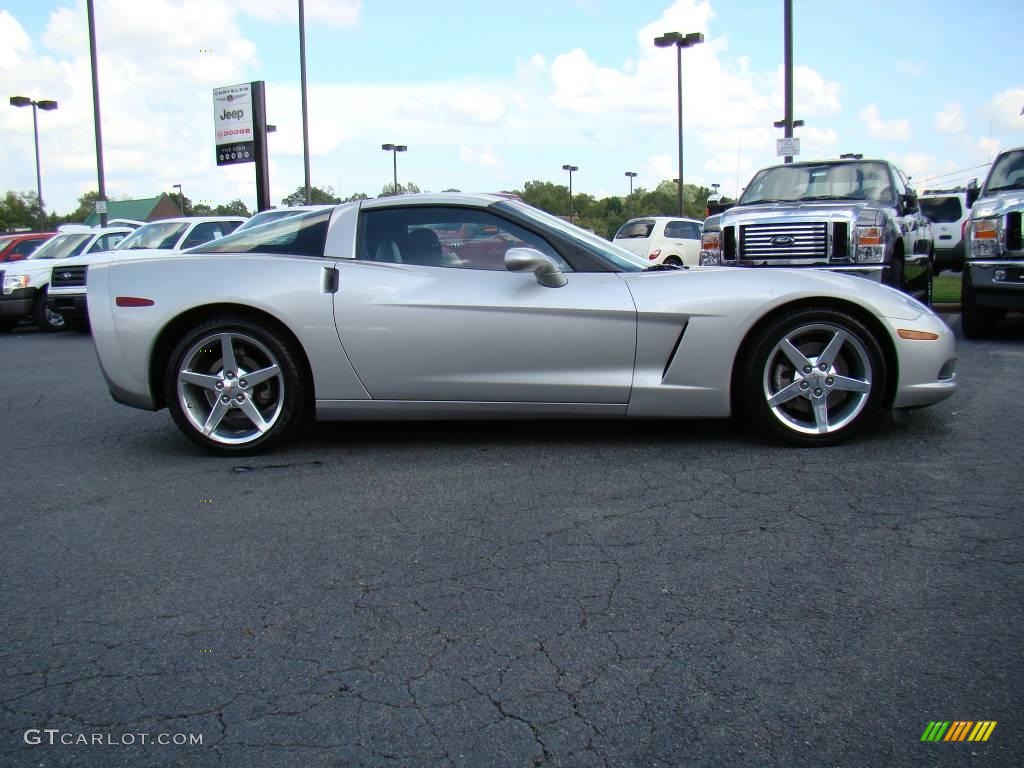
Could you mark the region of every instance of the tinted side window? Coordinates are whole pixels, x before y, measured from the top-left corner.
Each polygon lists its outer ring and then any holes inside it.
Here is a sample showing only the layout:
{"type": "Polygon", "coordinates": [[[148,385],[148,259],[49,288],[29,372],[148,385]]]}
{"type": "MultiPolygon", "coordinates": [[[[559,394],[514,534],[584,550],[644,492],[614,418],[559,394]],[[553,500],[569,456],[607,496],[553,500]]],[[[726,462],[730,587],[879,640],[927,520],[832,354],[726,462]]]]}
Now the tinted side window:
{"type": "Polygon", "coordinates": [[[192,252],[201,253],[263,253],[323,257],[329,223],[333,208],[280,219],[261,226],[243,230],[196,247],[192,252]]]}
{"type": "Polygon", "coordinates": [[[963,214],[960,200],[956,197],[948,197],[946,198],[921,198],[919,202],[922,213],[931,221],[937,223],[951,223],[959,221],[963,214]]]}
{"type": "Polygon", "coordinates": [[[182,249],[193,247],[210,241],[222,237],[223,233],[220,222],[203,222],[195,226],[185,239],[181,246],[182,249]]]}
{"type": "Polygon", "coordinates": [[[46,240],[35,239],[37,240],[23,240],[12,247],[9,252],[11,255],[18,254],[16,255],[26,256],[32,253],[43,244],[46,240]]]}
{"type": "Polygon", "coordinates": [[[360,258],[364,260],[440,267],[505,271],[505,254],[510,248],[523,247],[536,249],[551,257],[563,271],[572,271],[570,267],[543,237],[486,211],[471,208],[417,207],[373,209],[363,212],[360,230],[360,258]]]}
{"type": "Polygon", "coordinates": [[[692,222],[674,221],[666,222],[665,233],[665,237],[670,238],[687,239],[700,240],[700,233],[698,225],[692,222]]]}
{"type": "Polygon", "coordinates": [[[652,220],[638,220],[625,223],[616,234],[614,239],[619,239],[634,238],[641,239],[649,237],[654,227],[655,222],[652,220]]]}
{"type": "Polygon", "coordinates": [[[89,249],[89,253],[93,253],[111,250],[119,244],[127,235],[120,233],[112,233],[99,237],[96,241],[89,249]]]}

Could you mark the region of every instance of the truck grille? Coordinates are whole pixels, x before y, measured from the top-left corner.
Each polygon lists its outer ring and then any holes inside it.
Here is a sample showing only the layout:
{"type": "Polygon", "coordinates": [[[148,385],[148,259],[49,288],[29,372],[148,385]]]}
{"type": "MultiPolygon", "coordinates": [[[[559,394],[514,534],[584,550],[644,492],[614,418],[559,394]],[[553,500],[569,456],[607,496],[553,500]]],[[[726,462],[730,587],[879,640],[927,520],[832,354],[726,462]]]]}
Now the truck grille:
{"type": "Polygon", "coordinates": [[[51,276],[51,285],[54,287],[80,287],[86,285],[86,278],[87,266],[69,266],[67,267],[54,267],[51,276]]]}
{"type": "Polygon", "coordinates": [[[790,223],[754,224],[740,226],[739,258],[743,260],[801,259],[811,259],[825,261],[827,257],[827,223],[795,222],[790,223]]]}
{"type": "Polygon", "coordinates": [[[1022,250],[1022,213],[1019,211],[1014,211],[1007,214],[1005,231],[1006,233],[1006,247],[1008,251],[1018,251],[1022,250]]]}

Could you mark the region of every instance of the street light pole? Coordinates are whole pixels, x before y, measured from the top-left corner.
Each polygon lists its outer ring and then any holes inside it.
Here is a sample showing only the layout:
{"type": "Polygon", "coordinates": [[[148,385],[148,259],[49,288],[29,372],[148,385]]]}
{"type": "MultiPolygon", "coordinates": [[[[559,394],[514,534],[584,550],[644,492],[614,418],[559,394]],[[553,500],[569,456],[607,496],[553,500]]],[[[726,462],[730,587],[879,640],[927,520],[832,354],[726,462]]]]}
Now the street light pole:
{"type": "Polygon", "coordinates": [[[177,189],[179,193],[179,208],[182,216],[185,216],[184,197],[182,188],[182,184],[175,184],[171,187],[177,189]]]}
{"type": "Polygon", "coordinates": [[[98,85],[98,71],[93,0],[87,0],[87,14],[89,35],[93,102],[95,144],[98,181],[98,195],[96,208],[99,214],[100,226],[107,227],[107,218],[101,124],[99,92],[98,85]]]}
{"type": "Polygon", "coordinates": [[[629,190],[630,188],[629,194],[631,198],[633,191],[633,180],[638,174],[635,172],[630,171],[626,171],[625,176],[629,178],[629,190]]]}
{"type": "Polygon", "coordinates": [[[51,100],[33,100],[27,97],[15,96],[9,99],[11,105],[17,107],[32,106],[35,156],[37,180],[37,201],[39,209],[39,221],[40,233],[45,229],[45,214],[41,188],[41,171],[37,112],[37,108],[47,111],[57,110],[58,102],[51,100]]]}
{"type": "Polygon", "coordinates": [[[387,151],[391,151],[393,154],[393,194],[398,195],[397,170],[397,153],[407,151],[408,147],[405,145],[399,145],[388,143],[386,144],[382,144],[382,150],[387,151]]]}
{"type": "Polygon", "coordinates": [[[309,152],[307,96],[306,66],[305,43],[304,14],[304,0],[298,0],[300,47],[301,108],[302,116],[304,163],[304,185],[306,206],[311,204],[310,167],[309,152]]]}
{"type": "Polygon", "coordinates": [[[654,39],[655,47],[664,47],[675,46],[677,50],[677,104],[679,185],[677,192],[678,214],[681,218],[684,214],[683,201],[683,129],[682,106],[682,84],[681,53],[683,49],[704,42],[704,35],[700,33],[689,33],[685,35],[677,32],[670,32],[654,39]]]}
{"type": "Polygon", "coordinates": [[[578,167],[570,164],[565,164],[561,167],[569,173],[569,222],[573,223],[572,190],[572,176],[573,172],[578,171],[578,167]]]}

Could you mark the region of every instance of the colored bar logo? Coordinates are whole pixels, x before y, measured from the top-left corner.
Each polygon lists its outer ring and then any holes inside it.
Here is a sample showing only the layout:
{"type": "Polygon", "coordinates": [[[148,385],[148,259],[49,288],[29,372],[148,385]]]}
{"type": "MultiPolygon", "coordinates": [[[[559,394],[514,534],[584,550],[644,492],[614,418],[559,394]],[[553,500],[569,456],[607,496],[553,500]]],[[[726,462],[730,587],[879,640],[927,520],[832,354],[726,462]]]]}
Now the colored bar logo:
{"type": "Polygon", "coordinates": [[[951,741],[956,742],[968,741],[973,742],[983,742],[988,740],[998,721],[930,721],[919,741],[926,742],[951,741]]]}

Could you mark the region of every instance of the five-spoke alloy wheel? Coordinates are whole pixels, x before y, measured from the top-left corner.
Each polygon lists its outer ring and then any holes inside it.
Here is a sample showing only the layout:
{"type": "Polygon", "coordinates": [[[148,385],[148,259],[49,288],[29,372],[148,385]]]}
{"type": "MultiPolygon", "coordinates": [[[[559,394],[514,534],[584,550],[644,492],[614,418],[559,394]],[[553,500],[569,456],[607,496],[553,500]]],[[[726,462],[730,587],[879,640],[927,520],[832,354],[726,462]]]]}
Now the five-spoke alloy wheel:
{"type": "Polygon", "coordinates": [[[876,412],[884,387],[886,373],[883,355],[873,334],[857,318],[838,310],[809,308],[798,311],[763,328],[753,341],[751,355],[743,372],[743,394],[748,411],[762,427],[790,442],[802,445],[834,444],[853,433],[876,412]]]}
{"type": "Polygon", "coordinates": [[[189,438],[213,452],[225,454],[241,454],[258,449],[263,450],[287,435],[302,418],[306,400],[302,374],[286,341],[275,331],[245,318],[219,318],[199,325],[182,339],[171,358],[165,377],[165,397],[175,422],[189,438]]]}

